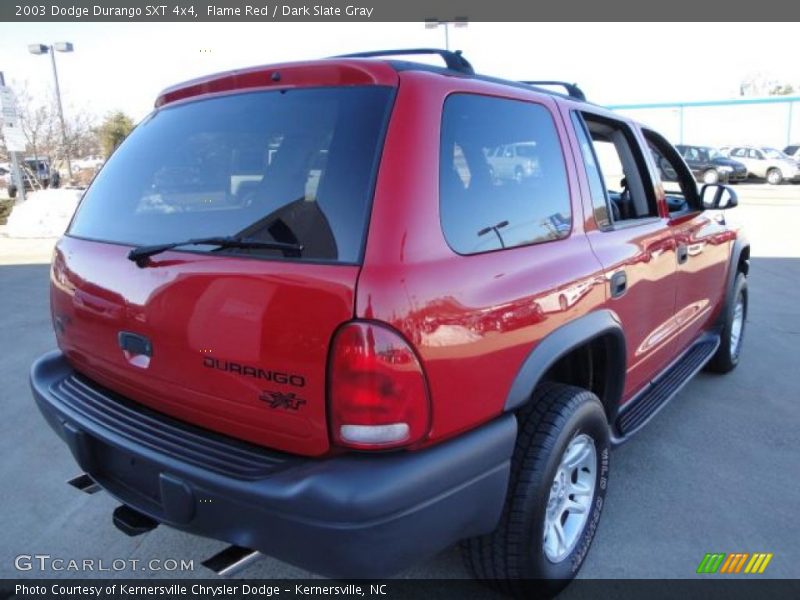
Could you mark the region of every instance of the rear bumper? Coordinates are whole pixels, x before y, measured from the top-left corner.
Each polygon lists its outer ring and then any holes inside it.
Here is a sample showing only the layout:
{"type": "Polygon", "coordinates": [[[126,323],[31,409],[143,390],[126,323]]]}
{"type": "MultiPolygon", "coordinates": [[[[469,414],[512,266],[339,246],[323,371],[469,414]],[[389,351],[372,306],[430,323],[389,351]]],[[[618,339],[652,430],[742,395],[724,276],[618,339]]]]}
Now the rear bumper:
{"type": "Polygon", "coordinates": [[[443,549],[462,538],[486,533],[495,527],[504,504],[517,421],[509,414],[455,439],[422,451],[379,454],[354,454],[326,459],[310,459],[276,453],[202,430],[156,413],[100,388],[73,371],[62,354],[56,351],[42,356],[31,368],[31,387],[38,406],[52,428],[66,442],[80,467],[115,498],[163,523],[185,531],[258,550],[282,560],[325,575],[342,578],[376,578],[388,576],[443,549]]]}

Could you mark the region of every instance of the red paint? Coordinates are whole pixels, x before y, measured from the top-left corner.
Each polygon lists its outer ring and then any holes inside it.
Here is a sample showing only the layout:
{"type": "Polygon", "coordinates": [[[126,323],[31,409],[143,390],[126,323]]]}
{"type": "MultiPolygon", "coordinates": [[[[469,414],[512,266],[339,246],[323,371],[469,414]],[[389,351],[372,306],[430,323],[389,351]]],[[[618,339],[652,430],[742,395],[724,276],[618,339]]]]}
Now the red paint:
{"type": "Polygon", "coordinates": [[[103,384],[156,409],[201,426],[289,452],[316,456],[329,451],[326,368],[334,332],[354,318],[387,324],[409,343],[425,374],[431,413],[425,444],[435,443],[481,424],[501,413],[514,376],[527,356],[543,338],[572,319],[602,307],[618,313],[628,342],[627,373],[623,403],[671,361],[718,311],[731,242],[736,236],[701,212],[670,222],[662,190],[658,197],[660,217],[648,223],[611,232],[600,232],[594,223],[588,186],[568,113],[571,107],[611,115],[604,110],[520,88],[468,78],[421,71],[396,72],[383,62],[346,59],[261,67],[211,76],[165,90],[156,106],[202,95],[269,87],[381,84],[399,86],[379,169],[363,266],[331,266],[171,252],[155,257],[159,267],[140,269],[124,257],[130,248],[65,238],[59,243],[53,269],[52,309],[64,327],[58,343],[76,367],[103,384]],[[470,256],[455,255],[444,240],[439,218],[439,134],[443,101],[452,92],[487,94],[538,103],[551,112],[563,145],[571,196],[573,228],[570,236],[559,241],[470,256]],[[206,357],[304,377],[306,386],[299,388],[203,367],[206,357]],[[115,338],[121,328],[150,337],[157,349],[146,369],[128,363],[115,338]],[[297,412],[270,410],[257,396],[268,387],[303,399],[307,403],[297,412]],[[628,273],[628,292],[620,299],[609,298],[607,278],[621,267],[628,273]],[[703,257],[680,270],[676,265],[676,244],[687,243],[703,257]]]}
{"type": "Polygon", "coordinates": [[[52,272],[52,311],[65,326],[58,338],[59,346],[76,368],[102,384],[152,408],[203,427],[290,452],[317,456],[328,451],[325,399],[325,371],[330,339],[339,325],[352,318],[353,292],[359,268],[351,266],[333,266],[173,252],[153,257],[154,267],[140,268],[125,257],[130,248],[64,237],[58,244],[52,272]],[[146,370],[128,363],[116,340],[120,329],[148,337],[153,343],[154,353],[146,370]],[[299,388],[276,376],[273,381],[205,366],[213,358],[221,368],[230,363],[260,368],[265,371],[303,377],[305,385],[299,388]],[[291,395],[306,401],[301,410],[269,407],[268,401],[260,398],[266,390],[291,395]]]}
{"type": "Polygon", "coordinates": [[[251,89],[282,89],[302,87],[313,87],[359,85],[376,85],[397,86],[398,74],[386,63],[353,59],[341,60],[301,62],[255,67],[215,74],[171,86],[160,93],[155,103],[156,107],[199,96],[251,89]]]}

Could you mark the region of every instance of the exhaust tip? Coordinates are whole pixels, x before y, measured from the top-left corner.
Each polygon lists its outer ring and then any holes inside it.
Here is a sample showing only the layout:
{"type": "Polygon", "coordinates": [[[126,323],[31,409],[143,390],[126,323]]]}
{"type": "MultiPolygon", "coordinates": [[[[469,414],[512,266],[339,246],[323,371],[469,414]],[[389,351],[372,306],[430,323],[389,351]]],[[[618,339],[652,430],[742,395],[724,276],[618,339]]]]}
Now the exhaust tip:
{"type": "Polygon", "coordinates": [[[231,545],[203,562],[202,565],[219,575],[224,577],[231,576],[245,568],[257,560],[261,557],[261,553],[255,550],[239,546],[231,545]]]}
{"type": "Polygon", "coordinates": [[[113,523],[118,529],[127,535],[133,537],[146,533],[156,528],[159,523],[150,517],[126,505],[121,505],[113,511],[113,523]]]}
{"type": "Polygon", "coordinates": [[[67,481],[68,484],[87,494],[93,494],[100,491],[102,489],[88,474],[83,473],[67,481]]]}

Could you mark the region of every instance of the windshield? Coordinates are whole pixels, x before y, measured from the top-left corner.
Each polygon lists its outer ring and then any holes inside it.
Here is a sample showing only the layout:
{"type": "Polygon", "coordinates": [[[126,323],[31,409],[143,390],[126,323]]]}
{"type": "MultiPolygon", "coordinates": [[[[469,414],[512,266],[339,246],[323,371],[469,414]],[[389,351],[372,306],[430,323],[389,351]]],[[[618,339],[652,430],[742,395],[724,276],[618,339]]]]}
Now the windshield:
{"type": "MultiPolygon", "coordinates": [[[[198,100],[160,109],[139,125],[105,165],[83,198],[68,234],[88,239],[138,246],[169,243],[192,238],[231,236],[303,246],[302,256],[291,259],[356,263],[360,260],[380,144],[392,93],[389,87],[367,86],[252,92],[198,100]]],[[[244,253],[280,258],[281,251],[267,248],[227,248],[217,253],[244,253]]],[[[206,251],[214,246],[199,246],[206,251]]]]}
{"type": "Polygon", "coordinates": [[[784,159],[789,158],[782,152],[773,148],[765,148],[767,147],[761,149],[767,158],[778,159],[784,159]]]}

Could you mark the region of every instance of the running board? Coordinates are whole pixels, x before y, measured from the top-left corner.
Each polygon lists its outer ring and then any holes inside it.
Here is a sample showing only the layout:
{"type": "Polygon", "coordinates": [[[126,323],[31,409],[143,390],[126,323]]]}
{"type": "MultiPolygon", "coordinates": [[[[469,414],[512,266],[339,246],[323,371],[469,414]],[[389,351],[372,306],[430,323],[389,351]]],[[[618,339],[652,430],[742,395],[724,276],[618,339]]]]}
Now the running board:
{"type": "Polygon", "coordinates": [[[226,577],[232,576],[262,557],[258,551],[243,547],[232,545],[206,560],[202,562],[202,565],[213,571],[218,575],[226,577]]]}
{"type": "Polygon", "coordinates": [[[102,489],[87,473],[81,473],[81,474],[67,481],[68,484],[87,494],[93,494],[100,491],[102,489]]]}
{"type": "Polygon", "coordinates": [[[639,430],[684,387],[693,376],[702,369],[715,353],[721,341],[718,333],[709,333],[700,337],[686,352],[655,379],[641,392],[624,406],[616,420],[616,431],[619,437],[615,436],[614,443],[622,443],[639,430]]]}

